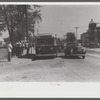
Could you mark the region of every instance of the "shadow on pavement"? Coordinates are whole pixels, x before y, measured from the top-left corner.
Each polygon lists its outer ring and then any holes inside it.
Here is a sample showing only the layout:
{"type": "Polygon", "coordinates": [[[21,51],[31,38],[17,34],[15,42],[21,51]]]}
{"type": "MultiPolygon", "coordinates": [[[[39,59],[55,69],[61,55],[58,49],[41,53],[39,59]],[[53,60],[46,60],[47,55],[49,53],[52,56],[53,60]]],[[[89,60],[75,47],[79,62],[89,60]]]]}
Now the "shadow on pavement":
{"type": "Polygon", "coordinates": [[[23,58],[32,59],[32,61],[37,60],[46,60],[50,59],[59,58],[57,57],[64,59],[83,59],[81,57],[75,56],[69,56],[71,57],[67,56],[68,57],[63,56],[59,56],[55,57],[51,56],[37,57],[33,54],[27,54],[29,55],[24,55],[21,57],[19,58],[23,58]]]}
{"type": "Polygon", "coordinates": [[[27,54],[29,55],[24,55],[18,58],[25,58],[37,60],[44,60],[49,59],[53,59],[55,57],[48,57],[50,56],[42,57],[37,57],[33,54],[27,54]]]}
{"type": "MultiPolygon", "coordinates": [[[[45,56],[47,57],[40,57],[32,58],[32,61],[37,60],[43,60],[54,59],[56,57],[45,56]]],[[[34,57],[35,57],[35,56],[34,55],[34,57]]]]}
{"type": "Polygon", "coordinates": [[[72,56],[68,57],[70,56],[67,57],[63,56],[60,58],[65,59],[83,59],[80,57],[76,56],[72,56]]]}
{"type": "Polygon", "coordinates": [[[25,58],[32,59],[34,55],[32,54],[27,54],[29,55],[24,55],[18,58],[25,58]]]}

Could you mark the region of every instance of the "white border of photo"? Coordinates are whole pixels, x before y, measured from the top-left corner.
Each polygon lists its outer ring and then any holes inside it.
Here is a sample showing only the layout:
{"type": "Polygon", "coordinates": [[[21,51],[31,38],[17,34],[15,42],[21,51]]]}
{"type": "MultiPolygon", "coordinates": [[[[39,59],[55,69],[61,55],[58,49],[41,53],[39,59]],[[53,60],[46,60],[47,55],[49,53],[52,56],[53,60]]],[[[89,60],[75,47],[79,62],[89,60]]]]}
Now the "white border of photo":
{"type": "MultiPolygon", "coordinates": [[[[100,98],[100,83],[98,82],[0,82],[0,97],[7,98],[54,98],[52,97],[57,98],[100,98]]],[[[31,2],[2,2],[0,3],[1,5],[4,4],[15,4],[19,5],[23,4],[26,5],[31,4],[48,5],[100,5],[100,3],[98,2],[58,2],[60,3],[56,2],[33,2],[35,3],[31,2]]]]}

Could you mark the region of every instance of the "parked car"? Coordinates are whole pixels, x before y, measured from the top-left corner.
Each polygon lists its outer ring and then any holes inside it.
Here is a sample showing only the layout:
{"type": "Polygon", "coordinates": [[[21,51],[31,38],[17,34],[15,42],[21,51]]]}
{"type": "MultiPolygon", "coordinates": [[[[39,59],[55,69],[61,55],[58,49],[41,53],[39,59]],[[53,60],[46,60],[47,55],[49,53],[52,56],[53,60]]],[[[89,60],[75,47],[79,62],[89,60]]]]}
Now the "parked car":
{"type": "Polygon", "coordinates": [[[65,56],[80,56],[84,59],[85,58],[86,50],[85,48],[80,45],[77,44],[73,42],[69,43],[67,43],[67,44],[64,51],[65,52],[65,56]]]}

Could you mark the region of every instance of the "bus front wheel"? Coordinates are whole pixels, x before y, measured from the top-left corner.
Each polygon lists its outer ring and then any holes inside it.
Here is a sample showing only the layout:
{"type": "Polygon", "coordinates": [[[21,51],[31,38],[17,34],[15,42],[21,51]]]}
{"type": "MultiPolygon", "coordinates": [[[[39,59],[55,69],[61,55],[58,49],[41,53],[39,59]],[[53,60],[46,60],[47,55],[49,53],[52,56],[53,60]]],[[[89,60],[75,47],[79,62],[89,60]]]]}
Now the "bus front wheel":
{"type": "Polygon", "coordinates": [[[36,60],[37,58],[35,54],[32,59],[32,61],[36,60]]]}

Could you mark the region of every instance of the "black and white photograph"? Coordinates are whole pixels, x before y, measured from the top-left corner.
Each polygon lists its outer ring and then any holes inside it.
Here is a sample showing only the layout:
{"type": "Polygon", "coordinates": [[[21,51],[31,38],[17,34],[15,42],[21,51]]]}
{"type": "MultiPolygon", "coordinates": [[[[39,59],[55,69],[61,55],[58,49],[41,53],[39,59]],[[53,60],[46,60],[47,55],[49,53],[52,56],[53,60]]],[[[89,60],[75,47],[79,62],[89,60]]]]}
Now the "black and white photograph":
{"type": "Polygon", "coordinates": [[[85,5],[72,4],[68,5],[67,3],[63,5],[59,4],[60,5],[54,4],[32,4],[18,4],[14,3],[16,4],[1,4],[0,7],[0,82],[100,82],[100,5],[89,5],[85,4],[85,5]]]}
{"type": "Polygon", "coordinates": [[[100,32],[100,3],[73,3],[69,2],[55,3],[35,3],[37,2],[17,3],[12,2],[7,3],[5,2],[0,4],[0,97],[24,97],[22,98],[29,97],[60,97],[74,98],[81,97],[100,97],[99,93],[100,91],[100,32]]]}

